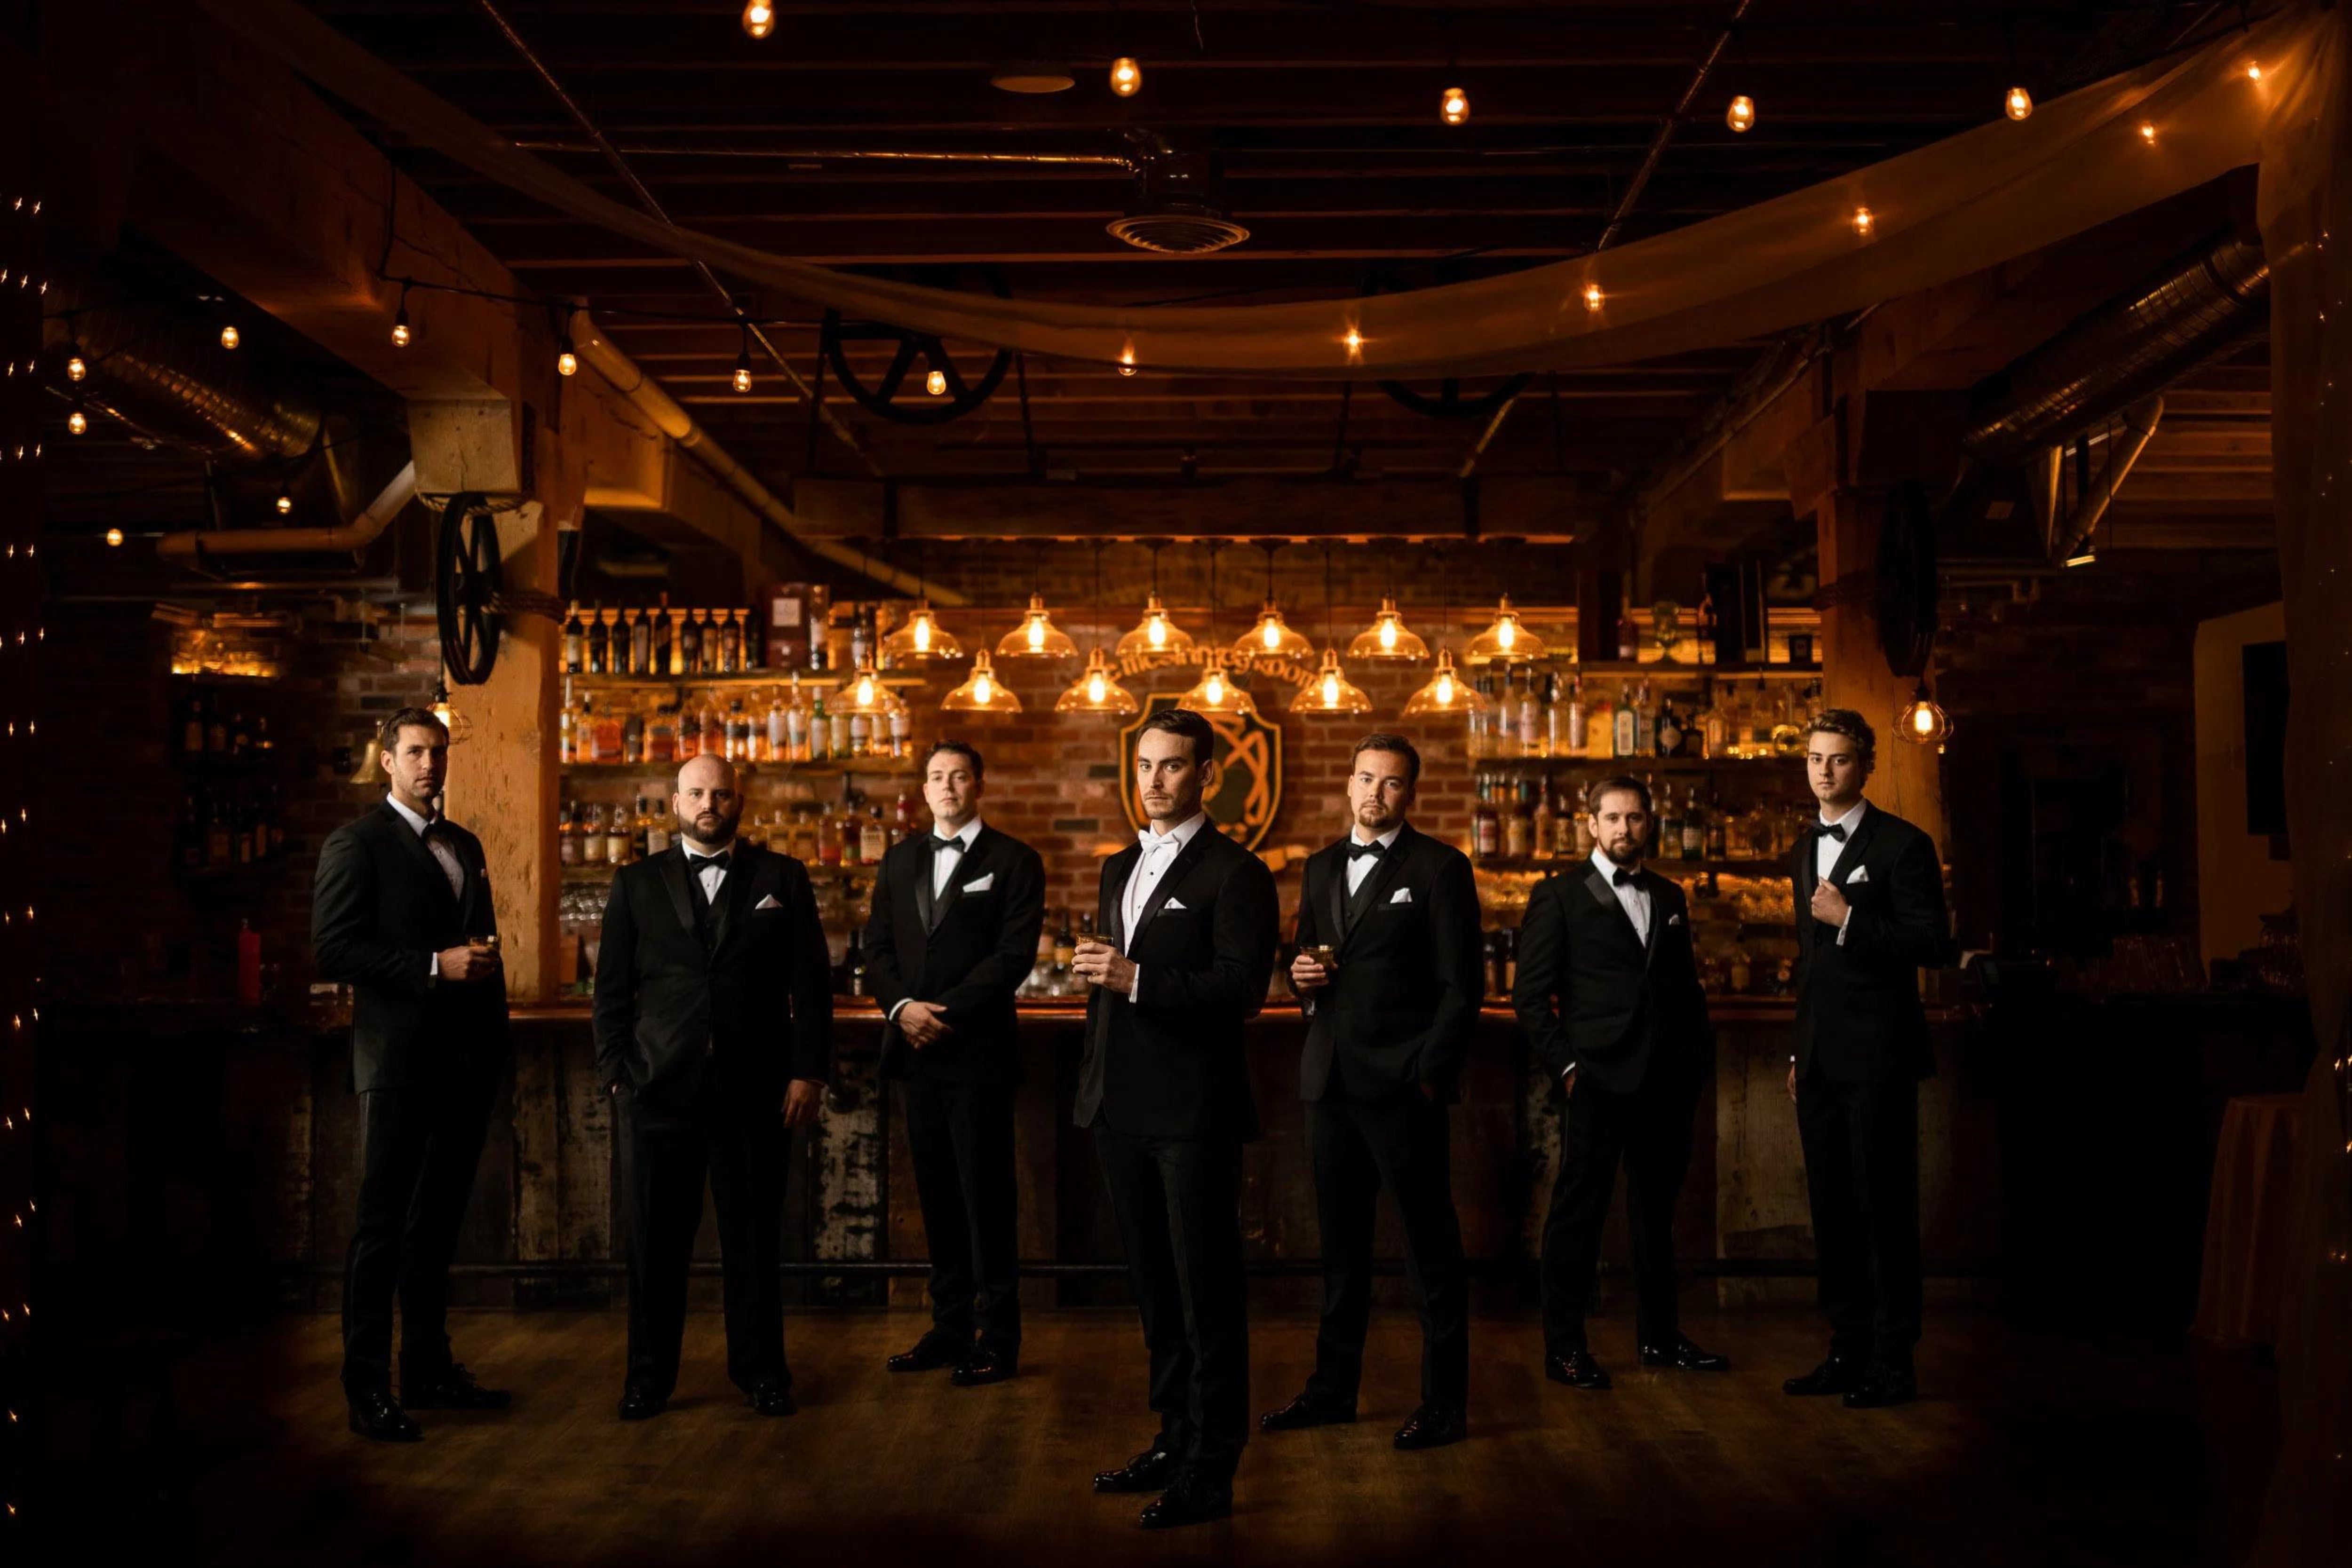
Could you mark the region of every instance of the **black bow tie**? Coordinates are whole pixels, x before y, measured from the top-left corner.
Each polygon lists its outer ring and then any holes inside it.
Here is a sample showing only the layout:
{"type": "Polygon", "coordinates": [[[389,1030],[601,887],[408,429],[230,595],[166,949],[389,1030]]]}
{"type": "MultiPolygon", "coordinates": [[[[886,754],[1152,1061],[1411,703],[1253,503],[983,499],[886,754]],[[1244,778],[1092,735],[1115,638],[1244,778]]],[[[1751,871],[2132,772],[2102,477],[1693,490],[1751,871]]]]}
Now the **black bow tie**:
{"type": "Polygon", "coordinates": [[[1621,886],[1634,883],[1638,879],[1638,872],[1618,867],[1612,870],[1612,884],[1621,886]]]}
{"type": "Polygon", "coordinates": [[[1843,843],[1848,838],[1848,829],[1842,823],[1837,824],[1817,824],[1815,831],[1820,835],[1843,843]]]}
{"type": "Polygon", "coordinates": [[[1380,856],[1384,852],[1386,846],[1376,841],[1370,843],[1361,843],[1351,841],[1349,847],[1349,858],[1351,862],[1356,859],[1368,856],[1374,857],[1380,856]]]}
{"type": "Polygon", "coordinates": [[[729,868],[731,852],[722,852],[708,857],[688,855],[687,861],[688,870],[698,875],[705,870],[715,869],[723,873],[729,868]]]}
{"type": "Polygon", "coordinates": [[[941,838],[933,834],[929,841],[929,850],[934,853],[949,851],[961,852],[965,846],[961,837],[941,838]]]}

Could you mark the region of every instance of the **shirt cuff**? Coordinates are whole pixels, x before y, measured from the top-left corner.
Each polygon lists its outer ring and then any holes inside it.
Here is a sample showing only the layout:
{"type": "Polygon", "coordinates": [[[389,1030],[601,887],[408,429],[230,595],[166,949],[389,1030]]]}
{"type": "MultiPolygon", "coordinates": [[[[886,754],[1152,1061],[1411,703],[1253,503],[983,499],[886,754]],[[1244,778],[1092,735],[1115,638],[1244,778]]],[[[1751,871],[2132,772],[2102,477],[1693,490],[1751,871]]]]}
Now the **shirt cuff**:
{"type": "Polygon", "coordinates": [[[1572,1061],[1561,1070],[1560,1077],[1564,1079],[1577,1071],[1578,1063],[1572,1061]]]}
{"type": "Polygon", "coordinates": [[[890,1008],[886,1015],[886,1022],[894,1022],[899,1011],[905,1008],[914,998],[907,998],[900,1000],[890,1008]]]}
{"type": "Polygon", "coordinates": [[[428,955],[428,978],[436,978],[439,977],[438,955],[436,951],[428,955]]]}
{"type": "Polygon", "coordinates": [[[1840,925],[1837,939],[1837,945],[1841,946],[1844,944],[1847,929],[1851,921],[1853,909],[1850,905],[1840,925]]]}
{"type": "Polygon", "coordinates": [[[1130,984],[1127,996],[1131,1004],[1138,1000],[1140,980],[1140,966],[1136,966],[1134,971],[1134,977],[1130,984]]]}

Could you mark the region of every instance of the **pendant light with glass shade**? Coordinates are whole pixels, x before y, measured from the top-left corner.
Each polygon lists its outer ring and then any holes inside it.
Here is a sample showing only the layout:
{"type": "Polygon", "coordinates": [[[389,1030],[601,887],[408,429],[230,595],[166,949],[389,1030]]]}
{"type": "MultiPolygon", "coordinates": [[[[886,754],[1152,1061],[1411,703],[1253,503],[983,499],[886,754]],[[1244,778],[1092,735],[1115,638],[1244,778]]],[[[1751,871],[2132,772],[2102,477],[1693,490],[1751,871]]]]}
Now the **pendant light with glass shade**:
{"type": "Polygon", "coordinates": [[[1258,712],[1250,692],[1236,684],[1225,674],[1224,656],[1215,639],[1216,590],[1216,556],[1223,544],[1213,541],[1208,547],[1210,554],[1209,588],[1210,632],[1201,681],[1177,699],[1178,707],[1204,715],[1248,716],[1258,712]]]}
{"type": "MultiPolygon", "coordinates": [[[[1140,701],[1119,682],[1097,640],[1090,645],[1084,670],[1076,682],[1062,693],[1054,706],[1056,713],[1095,713],[1128,716],[1140,712],[1140,701]]],[[[1103,547],[1098,541],[1095,546],[1094,591],[1090,610],[1095,626],[1099,630],[1101,605],[1099,561],[1103,547]]]]}
{"type": "Polygon", "coordinates": [[[1120,659],[1139,655],[1179,655],[1192,651],[1195,641],[1172,622],[1161,602],[1157,585],[1157,567],[1161,543],[1150,544],[1152,561],[1151,587],[1142,619],[1119,640],[1115,651],[1120,659]]]}
{"type": "MultiPolygon", "coordinates": [[[[1441,642],[1432,679],[1410,698],[1402,711],[1405,716],[1466,716],[1486,710],[1489,700],[1458,674],[1450,646],[1441,642]]],[[[1442,625],[1451,630],[1450,598],[1446,556],[1439,551],[1443,612],[1442,625]]]]}
{"type": "Polygon", "coordinates": [[[1287,626],[1273,591],[1273,560],[1285,541],[1277,539],[1259,541],[1266,555],[1266,592],[1255,626],[1237,640],[1232,651],[1236,659],[1244,663],[1261,657],[1302,661],[1314,655],[1313,641],[1287,626]]]}
{"type": "Polygon", "coordinates": [[[1388,555],[1389,579],[1380,610],[1370,625],[1353,638],[1345,653],[1349,661],[1419,662],[1429,657],[1429,648],[1424,640],[1406,627],[1396,601],[1393,578],[1394,549],[1388,555]]]}
{"type": "Polygon", "coordinates": [[[1023,709],[1019,697],[995,675],[989,653],[983,649],[975,653],[971,673],[966,681],[947,694],[941,703],[941,711],[1018,714],[1023,709]]]}
{"type": "Polygon", "coordinates": [[[1501,596],[1495,621],[1468,644],[1465,655],[1471,663],[1530,663],[1547,658],[1549,651],[1543,640],[1522,624],[1507,593],[1501,596]]]}
{"type": "Polygon", "coordinates": [[[1326,643],[1318,674],[1297,692],[1289,707],[1293,713],[1310,716],[1354,716],[1370,712],[1373,706],[1369,695],[1347,678],[1332,632],[1332,595],[1331,545],[1324,545],[1324,568],[1326,596],[1326,643]]]}
{"type": "Polygon", "coordinates": [[[1042,546],[1033,549],[1033,591],[1022,623],[999,641],[996,647],[997,657],[1010,659],[1056,660],[1076,656],[1076,648],[1072,639],[1052,624],[1041,590],[1037,562],[1042,554],[1042,546]]]}
{"type": "Polygon", "coordinates": [[[918,601],[915,608],[898,628],[882,640],[882,653],[887,663],[894,667],[905,664],[961,660],[964,655],[959,641],[940,623],[929,603],[919,554],[918,561],[918,601]]]}

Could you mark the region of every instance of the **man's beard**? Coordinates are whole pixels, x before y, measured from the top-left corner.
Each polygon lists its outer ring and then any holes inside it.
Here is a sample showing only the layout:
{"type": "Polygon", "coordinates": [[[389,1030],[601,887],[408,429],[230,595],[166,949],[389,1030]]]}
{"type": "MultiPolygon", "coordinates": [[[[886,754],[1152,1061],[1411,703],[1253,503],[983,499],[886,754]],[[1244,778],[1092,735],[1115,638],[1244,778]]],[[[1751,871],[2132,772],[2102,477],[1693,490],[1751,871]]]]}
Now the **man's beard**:
{"type": "Polygon", "coordinates": [[[736,820],[719,816],[710,835],[706,836],[693,819],[680,817],[679,829],[682,836],[700,847],[714,848],[729,842],[735,834],[736,820]]]}
{"type": "Polygon", "coordinates": [[[1641,845],[1637,842],[1622,850],[1610,844],[1602,844],[1603,853],[1615,864],[1625,867],[1637,866],[1642,857],[1641,845]]]}

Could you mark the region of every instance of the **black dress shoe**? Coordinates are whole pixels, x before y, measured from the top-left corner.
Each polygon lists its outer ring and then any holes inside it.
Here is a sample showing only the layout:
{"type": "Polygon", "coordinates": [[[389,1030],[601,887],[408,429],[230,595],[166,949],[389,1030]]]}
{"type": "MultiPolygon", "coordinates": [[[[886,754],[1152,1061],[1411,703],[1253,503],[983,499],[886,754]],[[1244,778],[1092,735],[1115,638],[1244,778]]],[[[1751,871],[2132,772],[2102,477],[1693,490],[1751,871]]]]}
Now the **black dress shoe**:
{"type": "Polygon", "coordinates": [[[1860,1387],[1864,1375],[1864,1367],[1853,1359],[1832,1352],[1811,1373],[1784,1380],[1784,1394],[1795,1396],[1822,1396],[1848,1394],[1860,1387]]]}
{"type": "Polygon", "coordinates": [[[1704,1350],[1684,1336],[1677,1335],[1673,1341],[1662,1345],[1643,1345],[1639,1351],[1639,1362],[1643,1366],[1666,1367],[1696,1372],[1727,1372],[1731,1369],[1727,1356],[1704,1350]]]}
{"type": "Polygon", "coordinates": [[[1174,1452],[1156,1445],[1133,1457],[1118,1469],[1097,1473],[1093,1479],[1094,1490],[1102,1493],[1135,1493],[1161,1490],[1171,1483],[1179,1468],[1179,1460],[1174,1452]]]}
{"type": "Polygon", "coordinates": [[[1461,1441],[1466,1435],[1466,1418],[1462,1407],[1430,1401],[1420,1406],[1395,1435],[1392,1447],[1401,1450],[1414,1450],[1439,1448],[1461,1441]]]}
{"type": "Polygon", "coordinates": [[[1353,1407],[1338,1407],[1319,1402],[1311,1394],[1303,1392],[1285,1406],[1265,1413],[1258,1418],[1261,1430],[1271,1432],[1301,1429],[1328,1425],[1353,1423],[1358,1417],[1353,1407]]]}
{"type": "Polygon", "coordinates": [[[422,1431],[388,1392],[375,1391],[350,1396],[350,1430],[375,1441],[411,1442],[421,1440],[422,1431]]]}
{"type": "Polygon", "coordinates": [[[462,1364],[453,1363],[445,1374],[418,1385],[404,1378],[401,1397],[404,1406],[413,1409],[498,1410],[509,1407],[511,1396],[508,1391],[484,1387],[477,1382],[462,1364]]]}
{"type": "Polygon", "coordinates": [[[797,1413],[798,1407],[791,1395],[789,1385],[782,1381],[770,1379],[756,1383],[747,1393],[749,1402],[759,1415],[765,1416],[787,1416],[797,1413]]]}
{"type": "Polygon", "coordinates": [[[909,1350],[889,1356],[886,1363],[887,1369],[893,1373],[920,1372],[961,1365],[971,1353],[971,1347],[945,1336],[927,1334],[909,1350]]]}
{"type": "Polygon", "coordinates": [[[1858,1386],[1844,1394],[1843,1404],[1849,1409],[1884,1408],[1912,1403],[1917,1396],[1915,1374],[1910,1369],[1874,1368],[1864,1375],[1858,1386]]]}
{"type": "Polygon", "coordinates": [[[1180,1474],[1159,1499],[1145,1507],[1139,1515],[1139,1524],[1145,1530],[1161,1530],[1205,1522],[1231,1515],[1232,1495],[1230,1481],[1213,1481],[1193,1474],[1180,1474]]]}
{"type": "Polygon", "coordinates": [[[950,1382],[959,1386],[979,1386],[1009,1380],[1017,1375],[1017,1357],[983,1347],[976,1347],[950,1374],[950,1382]]]}
{"type": "Polygon", "coordinates": [[[1591,1390],[1605,1390],[1612,1387],[1612,1379],[1588,1351],[1580,1350],[1561,1354],[1548,1355],[1545,1365],[1546,1375],[1553,1381],[1575,1387],[1591,1390]]]}
{"type": "Polygon", "coordinates": [[[667,1396],[641,1389],[626,1388],[618,1406],[618,1418],[624,1421],[642,1421],[661,1414],[667,1407],[667,1396]]]}

